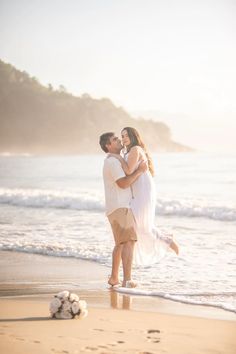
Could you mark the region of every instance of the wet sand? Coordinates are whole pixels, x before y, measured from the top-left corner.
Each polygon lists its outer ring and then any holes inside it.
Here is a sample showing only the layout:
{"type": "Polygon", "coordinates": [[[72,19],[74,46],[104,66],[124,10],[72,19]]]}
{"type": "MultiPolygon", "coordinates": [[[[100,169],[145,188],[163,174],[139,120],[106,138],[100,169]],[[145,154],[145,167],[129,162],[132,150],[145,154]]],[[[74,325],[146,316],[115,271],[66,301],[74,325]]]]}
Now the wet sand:
{"type": "Polygon", "coordinates": [[[123,295],[111,290],[107,289],[106,282],[109,269],[95,263],[86,261],[13,252],[0,252],[0,354],[17,353],[118,353],[205,353],[223,353],[232,354],[236,352],[236,318],[235,314],[218,309],[200,306],[194,306],[182,304],[158,298],[123,295]],[[54,320],[50,318],[48,307],[50,300],[55,293],[61,290],[69,290],[78,294],[80,298],[87,301],[89,313],[87,318],[80,320],[54,320]]]}

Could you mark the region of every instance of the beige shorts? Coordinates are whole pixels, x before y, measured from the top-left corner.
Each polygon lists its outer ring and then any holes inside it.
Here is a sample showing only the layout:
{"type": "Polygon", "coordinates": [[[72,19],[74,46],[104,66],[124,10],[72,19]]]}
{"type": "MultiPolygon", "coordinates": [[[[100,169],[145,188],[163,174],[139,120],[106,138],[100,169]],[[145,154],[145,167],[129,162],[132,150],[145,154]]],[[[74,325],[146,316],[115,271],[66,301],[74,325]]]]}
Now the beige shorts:
{"type": "Polygon", "coordinates": [[[136,229],[135,224],[135,220],[131,209],[127,208],[119,208],[109,215],[108,214],[108,219],[111,225],[115,241],[116,246],[117,245],[130,241],[137,241],[136,229]]]}

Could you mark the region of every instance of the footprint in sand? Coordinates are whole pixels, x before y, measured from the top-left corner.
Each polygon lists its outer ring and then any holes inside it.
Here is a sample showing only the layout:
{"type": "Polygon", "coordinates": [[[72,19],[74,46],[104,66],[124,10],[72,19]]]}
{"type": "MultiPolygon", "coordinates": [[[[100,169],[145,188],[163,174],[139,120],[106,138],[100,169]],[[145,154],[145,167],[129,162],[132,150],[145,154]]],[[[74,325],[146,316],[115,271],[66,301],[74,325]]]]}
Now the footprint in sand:
{"type": "Polygon", "coordinates": [[[56,350],[55,348],[51,348],[51,351],[59,354],[64,353],[70,353],[67,351],[56,350]]]}
{"type": "Polygon", "coordinates": [[[113,343],[109,343],[108,346],[112,346],[113,347],[117,345],[118,344],[113,343]]]}
{"type": "Polygon", "coordinates": [[[116,344],[124,344],[125,342],[126,341],[119,340],[113,343],[108,343],[108,346],[114,347],[118,345],[116,344]]]}
{"type": "Polygon", "coordinates": [[[160,338],[156,336],[156,334],[160,334],[160,330],[152,329],[149,330],[148,329],[146,333],[150,335],[146,337],[149,343],[150,342],[154,343],[158,343],[160,342],[160,338]]]}
{"type": "Polygon", "coordinates": [[[88,346],[84,348],[87,351],[95,351],[101,349],[109,349],[109,347],[114,347],[118,345],[119,344],[124,344],[125,342],[121,340],[119,340],[114,343],[109,343],[106,345],[99,345],[96,347],[88,346]]]}
{"type": "Polygon", "coordinates": [[[94,351],[98,350],[98,347],[97,347],[88,346],[84,348],[89,351],[94,351]]]}
{"type": "Polygon", "coordinates": [[[148,330],[147,331],[148,334],[155,333],[160,333],[160,330],[152,329],[148,330]]]}

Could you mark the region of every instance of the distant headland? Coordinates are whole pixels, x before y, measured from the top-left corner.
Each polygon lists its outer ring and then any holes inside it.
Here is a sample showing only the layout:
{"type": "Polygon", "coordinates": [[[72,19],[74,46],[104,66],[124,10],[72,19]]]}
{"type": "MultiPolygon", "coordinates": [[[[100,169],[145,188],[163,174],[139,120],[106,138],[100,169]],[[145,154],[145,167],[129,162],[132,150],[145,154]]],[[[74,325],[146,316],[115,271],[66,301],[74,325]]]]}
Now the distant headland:
{"type": "Polygon", "coordinates": [[[49,154],[72,154],[101,153],[98,143],[99,137],[103,132],[114,131],[117,135],[125,125],[135,127],[140,133],[148,148],[153,152],[172,152],[193,151],[190,147],[185,146],[172,140],[170,128],[164,123],[150,120],[133,118],[121,107],[116,107],[109,98],[95,99],[86,94],[77,97],[67,92],[62,84],[56,91],[49,83],[47,87],[40,84],[38,80],[27,73],[18,70],[11,65],[0,60],[0,154],[5,152],[12,153],[49,154]]]}

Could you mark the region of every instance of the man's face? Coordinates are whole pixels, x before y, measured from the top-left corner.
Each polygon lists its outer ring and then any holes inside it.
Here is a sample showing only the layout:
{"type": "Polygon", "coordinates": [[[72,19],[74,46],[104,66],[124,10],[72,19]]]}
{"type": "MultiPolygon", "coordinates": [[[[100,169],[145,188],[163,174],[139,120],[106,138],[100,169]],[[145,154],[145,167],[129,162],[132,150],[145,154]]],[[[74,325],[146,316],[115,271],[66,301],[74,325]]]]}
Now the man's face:
{"type": "Polygon", "coordinates": [[[110,139],[110,144],[108,144],[106,145],[109,153],[115,153],[119,154],[122,148],[121,141],[118,137],[114,135],[110,139]]]}

